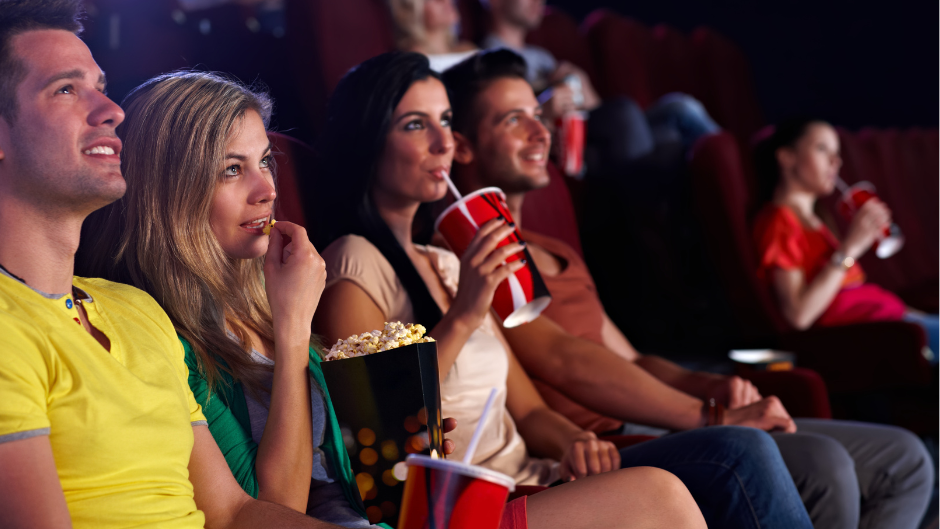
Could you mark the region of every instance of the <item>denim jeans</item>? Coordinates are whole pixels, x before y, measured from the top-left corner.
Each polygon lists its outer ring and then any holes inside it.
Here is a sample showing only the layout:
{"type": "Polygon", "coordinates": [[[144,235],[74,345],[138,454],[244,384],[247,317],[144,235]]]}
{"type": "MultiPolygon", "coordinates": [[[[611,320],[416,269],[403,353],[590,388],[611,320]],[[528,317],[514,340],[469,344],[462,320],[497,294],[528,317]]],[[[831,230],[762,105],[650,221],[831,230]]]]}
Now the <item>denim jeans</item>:
{"type": "Polygon", "coordinates": [[[812,523],[773,438],[765,432],[748,427],[722,426],[705,428],[672,434],[621,450],[622,467],[651,466],[670,471],[682,481],[695,499],[709,527],[735,529],[742,528],[761,528],[812,529],[812,523]]]}
{"type": "Polygon", "coordinates": [[[604,101],[602,105],[590,112],[587,131],[586,159],[590,173],[612,176],[629,169],[638,163],[657,165],[665,162],[657,160],[657,151],[675,152],[679,161],[698,138],[706,134],[717,132],[720,128],[711,118],[702,104],[690,95],[674,93],[661,97],[644,112],[631,98],[619,97],[604,101]],[[682,148],[673,149],[671,145],[682,148]]]}

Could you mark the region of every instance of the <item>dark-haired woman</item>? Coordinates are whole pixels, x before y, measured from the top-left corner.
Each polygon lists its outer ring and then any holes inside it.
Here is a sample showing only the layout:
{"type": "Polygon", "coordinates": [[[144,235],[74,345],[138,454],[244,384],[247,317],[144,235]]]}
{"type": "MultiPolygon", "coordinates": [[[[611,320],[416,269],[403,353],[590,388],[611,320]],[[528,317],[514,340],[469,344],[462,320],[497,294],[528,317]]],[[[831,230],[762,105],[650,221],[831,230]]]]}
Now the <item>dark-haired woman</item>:
{"type": "Polygon", "coordinates": [[[826,122],[810,119],[796,119],[781,124],[757,147],[756,156],[762,199],[767,203],[755,218],[754,235],[760,258],[759,276],[768,283],[778,302],[784,318],[797,330],[815,326],[831,326],[872,321],[909,320],[924,327],[931,353],[931,361],[936,363],[938,348],[938,317],[909,310],[897,296],[865,280],[865,275],[857,260],[869,250],[891,221],[891,213],[886,205],[877,198],[867,201],[853,217],[842,240],[837,239],[814,212],[815,201],[833,192],[841,165],[839,137],[835,129],[826,122]]]}
{"type": "Polygon", "coordinates": [[[329,277],[321,313],[315,320],[317,331],[334,340],[382,326],[384,321],[400,320],[424,323],[438,343],[444,411],[458,418],[465,440],[477,425],[484,400],[493,386],[499,391],[473,462],[511,475],[519,484],[548,485],[562,478],[575,481],[508,504],[503,521],[503,527],[704,527],[704,520],[687,489],[671,474],[654,468],[619,469],[619,455],[613,446],[582,430],[545,406],[502,338],[489,310],[496,285],[520,265],[502,265],[504,258],[522,249],[518,244],[496,249],[496,244],[512,230],[500,219],[483,225],[461,262],[449,251],[411,242],[416,216],[421,205],[441,199],[448,190],[442,176],[450,167],[455,145],[449,128],[450,106],[444,86],[430,70],[426,57],[415,53],[392,53],[368,60],[343,78],[329,104],[327,127],[322,146],[327,179],[316,191],[326,202],[325,238],[337,238],[324,253],[329,277]]]}

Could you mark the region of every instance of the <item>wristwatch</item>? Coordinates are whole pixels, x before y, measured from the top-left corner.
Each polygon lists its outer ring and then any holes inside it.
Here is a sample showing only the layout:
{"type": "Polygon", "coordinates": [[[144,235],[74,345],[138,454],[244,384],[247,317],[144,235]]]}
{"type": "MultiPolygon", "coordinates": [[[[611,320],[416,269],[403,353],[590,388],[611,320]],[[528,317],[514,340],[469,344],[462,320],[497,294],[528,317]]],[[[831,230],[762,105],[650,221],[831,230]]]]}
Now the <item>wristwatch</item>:
{"type": "Polygon", "coordinates": [[[841,251],[837,250],[831,255],[830,262],[833,266],[840,267],[845,271],[848,271],[855,263],[855,259],[847,255],[841,251]]]}

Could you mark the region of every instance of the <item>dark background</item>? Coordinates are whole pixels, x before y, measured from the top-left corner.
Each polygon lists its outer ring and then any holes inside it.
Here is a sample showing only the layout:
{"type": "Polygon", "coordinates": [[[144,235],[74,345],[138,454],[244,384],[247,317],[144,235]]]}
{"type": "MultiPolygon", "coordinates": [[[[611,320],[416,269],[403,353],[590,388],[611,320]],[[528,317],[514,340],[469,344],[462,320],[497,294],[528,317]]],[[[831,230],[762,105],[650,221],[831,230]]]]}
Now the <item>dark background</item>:
{"type": "Polygon", "coordinates": [[[730,38],[740,46],[750,61],[760,99],[768,121],[773,122],[796,113],[814,115],[851,128],[866,126],[891,127],[936,127],[938,123],[940,86],[938,82],[938,20],[940,3],[926,0],[855,1],[847,0],[788,0],[783,2],[760,0],[695,0],[617,1],[549,0],[549,5],[557,6],[580,20],[594,9],[604,7],[649,25],[667,23],[686,33],[701,25],[712,27],[730,38]]]}
{"type": "MultiPolygon", "coordinates": [[[[664,22],[687,34],[699,25],[711,26],[737,43],[749,59],[766,119],[771,123],[796,113],[816,115],[844,127],[937,127],[940,114],[938,72],[940,57],[938,50],[938,2],[925,0],[859,1],[840,0],[771,2],[758,0],[658,0],[651,2],[630,2],[619,0],[549,0],[548,4],[564,10],[579,20],[596,8],[607,8],[651,26],[664,22]]],[[[111,97],[120,102],[129,90],[151,76],[180,67],[192,67],[229,72],[246,82],[259,80],[269,85],[281,111],[295,110],[299,98],[306,98],[305,87],[294,84],[287,59],[286,39],[248,31],[243,23],[247,7],[231,5],[186,14],[184,23],[170,15],[176,7],[175,0],[87,0],[90,16],[85,38],[102,67],[108,72],[111,97]],[[110,18],[113,13],[120,13],[119,47],[111,47],[110,18]],[[199,32],[201,20],[212,21],[212,31],[205,35],[199,32]]],[[[300,116],[278,111],[277,121],[282,130],[307,127],[300,116]]]]}

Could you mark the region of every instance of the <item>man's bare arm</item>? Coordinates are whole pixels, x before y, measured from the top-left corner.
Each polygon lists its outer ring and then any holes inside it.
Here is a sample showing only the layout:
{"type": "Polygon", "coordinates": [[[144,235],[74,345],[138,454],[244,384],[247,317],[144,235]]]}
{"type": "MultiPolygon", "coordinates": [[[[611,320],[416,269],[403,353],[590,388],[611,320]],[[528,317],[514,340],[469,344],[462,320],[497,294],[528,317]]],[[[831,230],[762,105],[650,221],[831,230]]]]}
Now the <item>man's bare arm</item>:
{"type": "Polygon", "coordinates": [[[530,323],[503,331],[519,361],[530,375],[557,388],[574,401],[601,414],[627,421],[680,430],[695,428],[702,425],[702,401],[665,384],[639,366],[599,344],[570,335],[555,323],[542,316],[530,323]]]}
{"type": "Polygon", "coordinates": [[[0,507],[0,524],[3,528],[18,529],[72,528],[71,520],[61,485],[58,476],[51,446],[47,434],[0,444],[0,507]]]}

